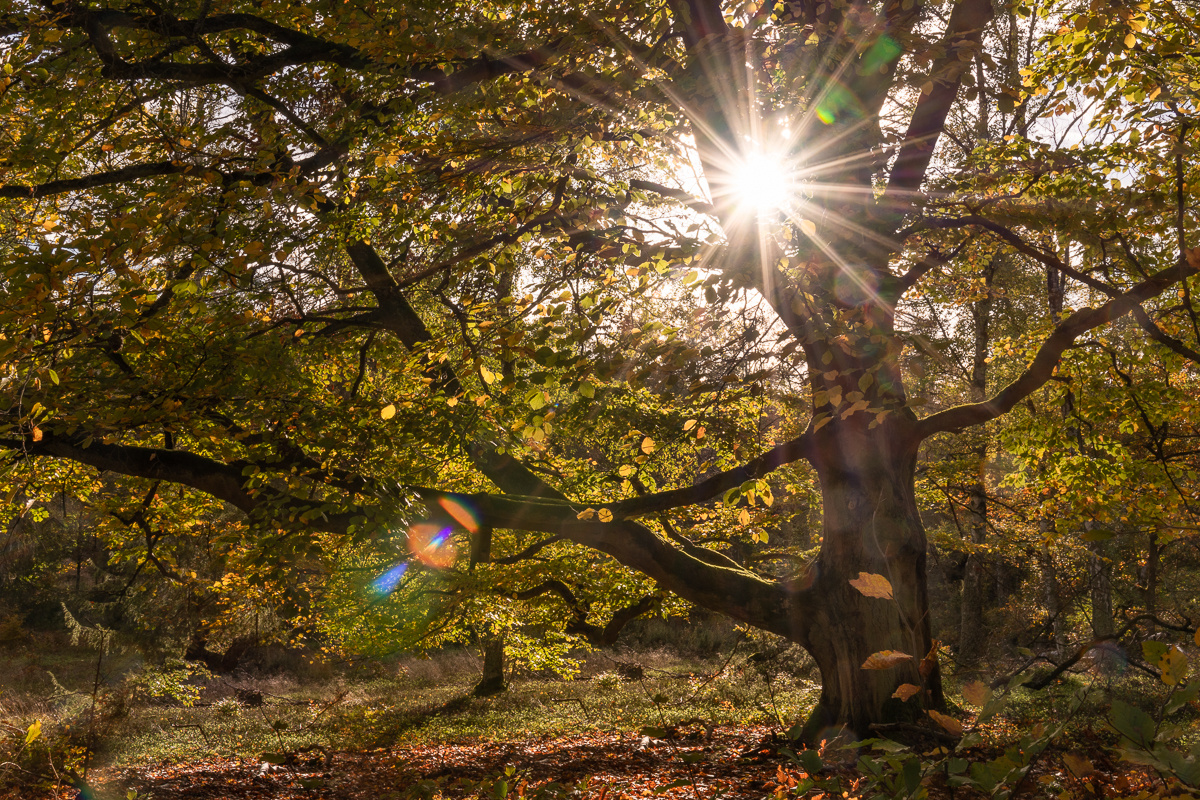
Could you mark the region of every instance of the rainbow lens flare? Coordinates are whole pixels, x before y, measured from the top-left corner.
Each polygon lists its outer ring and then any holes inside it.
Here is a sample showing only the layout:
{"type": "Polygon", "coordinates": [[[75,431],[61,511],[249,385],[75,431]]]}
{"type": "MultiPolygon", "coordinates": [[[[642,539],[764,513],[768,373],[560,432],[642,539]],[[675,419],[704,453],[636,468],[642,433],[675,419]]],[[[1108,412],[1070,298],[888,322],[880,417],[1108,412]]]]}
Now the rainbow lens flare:
{"type": "Polygon", "coordinates": [[[372,592],[379,596],[385,596],[394,592],[408,567],[408,563],[401,563],[386,571],[374,580],[371,584],[372,592]]]}
{"type": "Polygon", "coordinates": [[[408,531],[408,548],[415,558],[425,565],[436,568],[446,568],[452,565],[456,556],[456,550],[451,539],[451,528],[427,522],[414,524],[408,531]]]}

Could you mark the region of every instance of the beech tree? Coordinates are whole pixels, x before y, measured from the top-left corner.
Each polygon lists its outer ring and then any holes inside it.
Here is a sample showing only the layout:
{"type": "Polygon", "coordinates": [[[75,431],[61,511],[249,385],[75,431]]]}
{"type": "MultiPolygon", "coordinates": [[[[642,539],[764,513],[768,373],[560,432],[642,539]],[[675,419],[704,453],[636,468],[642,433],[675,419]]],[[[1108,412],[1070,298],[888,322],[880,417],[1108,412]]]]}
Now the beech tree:
{"type": "Polygon", "coordinates": [[[855,734],[944,705],[926,591],[926,540],[913,484],[924,441],[995,421],[1054,379],[1060,358],[1082,336],[1130,313],[1147,336],[1187,349],[1190,285],[1200,254],[1188,248],[1195,180],[1195,10],[1180,4],[1016,3],[997,21],[992,0],[761,2],[592,0],[557,9],[543,3],[232,0],[70,3],[12,1],[0,15],[3,254],[4,446],[14,494],[32,491],[55,465],[76,464],[109,476],[151,511],[173,483],[241,511],[265,559],[356,559],[372,543],[393,542],[397,561],[381,589],[396,589],[409,563],[431,572],[465,566],[500,597],[541,597],[567,606],[575,631],[603,638],[608,626],[674,596],[792,640],[810,651],[824,680],[821,700],[800,735],[847,725],[855,734]],[[990,346],[991,369],[966,382],[945,371],[915,377],[914,305],[932,296],[936,315],[1027,287],[1032,269],[1060,280],[1060,313],[1033,321],[1021,346],[990,346]],[[818,481],[822,532],[816,557],[798,563],[768,549],[773,504],[799,492],[805,467],[818,481]],[[954,131],[981,92],[995,101],[1003,136],[956,149],[954,131]],[[1014,69],[1017,42],[1038,52],[1023,76],[1014,69]],[[1075,120],[1074,133],[1055,140],[1052,118],[1075,120]],[[1184,307],[1157,299],[1179,285],[1184,307]],[[991,268],[997,253],[1023,268],[991,268]]]}

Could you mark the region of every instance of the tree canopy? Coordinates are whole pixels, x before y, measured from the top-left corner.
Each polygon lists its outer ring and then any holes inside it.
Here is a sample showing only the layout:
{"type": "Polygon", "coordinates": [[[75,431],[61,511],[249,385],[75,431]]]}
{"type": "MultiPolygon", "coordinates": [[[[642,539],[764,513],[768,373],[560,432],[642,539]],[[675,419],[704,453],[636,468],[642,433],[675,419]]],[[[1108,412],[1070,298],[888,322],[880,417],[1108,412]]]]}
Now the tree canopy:
{"type": "Polygon", "coordinates": [[[943,707],[925,580],[928,546],[921,506],[937,486],[970,516],[969,553],[997,529],[985,474],[1001,417],[1012,416],[1006,447],[1029,484],[1102,506],[1087,484],[1142,473],[1186,515],[1195,499],[1181,429],[1190,433],[1200,332],[1191,293],[1200,258],[1193,240],[1197,178],[1195,8],[1184,3],[799,0],[779,2],[589,0],[578,4],[258,0],[68,3],[13,1],[0,16],[0,226],[5,480],[14,514],[42,493],[65,492],[97,507],[131,558],[171,571],[154,549],[182,536],[200,540],[231,565],[223,581],[269,591],[271,576],[290,576],[280,605],[297,619],[337,617],[344,635],[366,637],[372,614],[435,632],[450,618],[499,633],[525,612],[560,641],[607,641],[633,616],[692,602],[804,645],[821,668],[825,694],[803,734],[846,723],[856,730],[910,713],[896,687],[917,686],[921,708],[943,707]]]}

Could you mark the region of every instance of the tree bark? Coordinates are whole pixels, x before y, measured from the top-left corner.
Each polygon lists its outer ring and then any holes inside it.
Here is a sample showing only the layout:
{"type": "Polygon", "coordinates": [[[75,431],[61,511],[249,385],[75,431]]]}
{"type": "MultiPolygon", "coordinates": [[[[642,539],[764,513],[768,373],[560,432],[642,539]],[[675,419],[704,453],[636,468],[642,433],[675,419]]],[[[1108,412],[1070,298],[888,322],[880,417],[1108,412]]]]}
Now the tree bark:
{"type": "Polygon", "coordinates": [[[1145,607],[1150,618],[1147,622],[1146,631],[1147,636],[1154,634],[1156,629],[1155,618],[1157,614],[1157,600],[1159,576],[1159,544],[1157,530],[1151,530],[1148,536],[1145,572],[1145,607]]]}
{"type": "Polygon", "coordinates": [[[1111,563],[1105,556],[1105,547],[1103,542],[1089,542],[1087,546],[1089,551],[1090,594],[1091,602],[1091,624],[1093,637],[1097,639],[1113,635],[1114,629],[1111,577],[1111,563]]]}
{"type": "MultiPolygon", "coordinates": [[[[975,663],[982,653],[985,640],[984,611],[984,588],[986,575],[984,549],[987,537],[987,498],[985,481],[988,453],[988,441],[985,431],[975,432],[981,439],[971,451],[973,460],[974,480],[968,491],[968,519],[970,543],[961,592],[958,656],[960,662],[969,665],[975,663]]],[[[980,402],[987,397],[988,360],[990,352],[990,326],[993,301],[991,290],[998,263],[994,258],[985,272],[985,295],[972,304],[973,325],[975,334],[971,376],[972,402],[980,402]]],[[[981,92],[980,111],[981,139],[986,133],[987,105],[981,92]]]]}
{"type": "MultiPolygon", "coordinates": [[[[1068,632],[1066,615],[1053,554],[1049,546],[1043,542],[1038,553],[1038,559],[1041,575],[1043,594],[1043,601],[1050,619],[1055,650],[1058,657],[1063,657],[1067,650],[1067,636],[1068,632]]],[[[1049,520],[1043,519],[1040,524],[1044,536],[1054,527],[1049,520]]]]}
{"type": "Polygon", "coordinates": [[[480,680],[473,689],[473,696],[480,697],[494,695],[504,692],[507,687],[504,676],[504,640],[502,635],[496,634],[485,638],[483,644],[484,659],[483,664],[483,672],[480,680]]]}
{"type": "Polygon", "coordinates": [[[936,657],[922,668],[921,662],[933,647],[925,579],[926,537],[915,502],[914,481],[917,441],[912,435],[910,418],[898,411],[873,430],[868,427],[874,415],[856,414],[828,425],[820,433],[813,462],[821,482],[824,513],[824,535],[820,557],[803,578],[815,590],[806,640],[802,642],[813,656],[821,672],[823,688],[819,703],[800,733],[805,742],[831,738],[843,725],[860,737],[872,735],[872,724],[913,719],[922,707],[942,707],[943,700],[936,657]],[[849,583],[864,572],[886,577],[892,588],[892,599],[866,596],[849,583]],[[864,669],[870,655],[890,650],[911,656],[886,669],[864,669]],[[924,688],[920,698],[907,703],[892,696],[904,682],[924,688]]]}

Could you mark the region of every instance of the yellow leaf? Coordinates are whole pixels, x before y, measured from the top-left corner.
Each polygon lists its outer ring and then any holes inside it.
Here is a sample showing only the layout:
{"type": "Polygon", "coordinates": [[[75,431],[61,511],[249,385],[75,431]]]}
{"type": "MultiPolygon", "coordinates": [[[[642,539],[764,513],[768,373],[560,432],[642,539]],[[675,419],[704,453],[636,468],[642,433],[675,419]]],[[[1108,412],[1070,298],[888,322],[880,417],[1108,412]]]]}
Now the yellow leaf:
{"type": "Polygon", "coordinates": [[[382,408],[380,412],[382,419],[388,420],[394,417],[396,413],[396,408],[394,404],[390,404],[382,408]]]}
{"type": "Polygon", "coordinates": [[[962,723],[957,719],[934,710],[928,710],[927,714],[945,730],[955,736],[960,736],[963,731],[962,723]]]}
{"type": "Polygon", "coordinates": [[[38,739],[41,733],[42,724],[40,720],[36,720],[28,727],[25,738],[25,744],[28,745],[37,739],[38,739]]]}
{"type": "Polygon", "coordinates": [[[1136,36],[1132,33],[1128,33],[1124,38],[1124,44],[1127,49],[1133,48],[1136,43],[1136,36]]]}
{"type": "Polygon", "coordinates": [[[447,405],[450,407],[454,407],[458,404],[459,400],[457,397],[451,397],[447,399],[447,405]]]}
{"type": "Polygon", "coordinates": [[[893,591],[890,582],[882,575],[860,572],[858,578],[849,580],[849,584],[865,596],[882,599],[893,599],[893,591]]]}
{"type": "Polygon", "coordinates": [[[627,464],[621,466],[618,471],[619,476],[623,478],[627,478],[634,474],[636,470],[636,467],[632,465],[627,464]]]}
{"type": "Polygon", "coordinates": [[[589,520],[593,518],[596,514],[596,510],[593,508],[587,508],[577,514],[577,519],[582,520],[589,520]]]}
{"type": "Polygon", "coordinates": [[[906,683],[899,686],[892,695],[893,698],[897,698],[906,701],[916,694],[920,692],[920,687],[913,684],[906,683]]]}
{"type": "Polygon", "coordinates": [[[806,219],[800,219],[799,226],[801,231],[810,237],[815,237],[816,233],[816,226],[813,221],[806,219]]]}
{"type": "Polygon", "coordinates": [[[747,509],[743,508],[739,513],[738,520],[741,525],[747,525],[750,521],[750,517],[749,513],[747,509]]]}
{"type": "Polygon", "coordinates": [[[1172,645],[1161,658],[1158,664],[1163,682],[1169,686],[1173,686],[1182,682],[1186,679],[1188,672],[1188,658],[1178,646],[1172,645]]]}
{"type": "Polygon", "coordinates": [[[689,419],[684,423],[683,428],[684,432],[689,431],[696,426],[697,422],[695,419],[689,419]]]}
{"type": "Polygon", "coordinates": [[[640,448],[643,453],[649,454],[654,452],[656,448],[656,443],[651,437],[646,437],[642,440],[640,448]]]}
{"type": "Polygon", "coordinates": [[[899,651],[889,650],[884,650],[872,654],[862,665],[861,669],[875,670],[889,669],[899,664],[912,659],[911,655],[899,651]]]}
{"type": "Polygon", "coordinates": [[[606,508],[599,509],[598,516],[600,521],[605,523],[612,522],[614,518],[612,511],[606,508]]]}
{"type": "Polygon", "coordinates": [[[985,705],[990,698],[992,693],[990,688],[981,681],[976,680],[967,684],[962,687],[962,695],[965,700],[972,705],[979,707],[985,705]]]}

